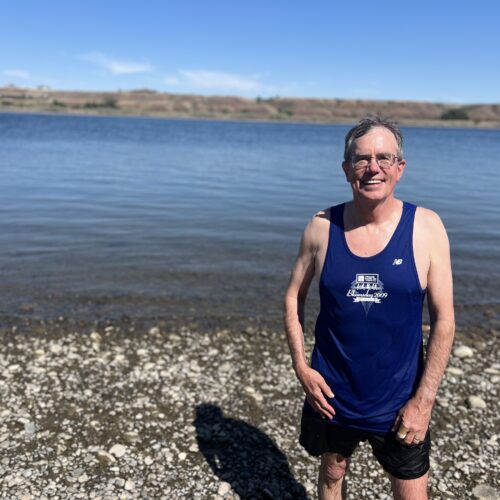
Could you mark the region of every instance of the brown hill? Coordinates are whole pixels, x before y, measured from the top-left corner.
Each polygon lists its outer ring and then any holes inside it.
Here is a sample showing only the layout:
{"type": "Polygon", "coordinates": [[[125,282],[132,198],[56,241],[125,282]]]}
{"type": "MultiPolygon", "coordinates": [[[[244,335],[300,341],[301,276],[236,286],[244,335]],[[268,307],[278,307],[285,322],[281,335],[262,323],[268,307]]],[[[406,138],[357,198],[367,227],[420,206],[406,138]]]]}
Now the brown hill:
{"type": "Polygon", "coordinates": [[[42,88],[32,89],[11,86],[0,88],[0,111],[50,112],[67,113],[126,115],[190,118],[253,120],[275,120],[299,122],[324,122],[329,123],[352,122],[368,114],[380,114],[404,123],[420,124],[424,125],[500,127],[500,104],[487,104],[459,105],[425,102],[329,99],[269,98],[246,99],[238,97],[189,95],[162,93],[146,89],[130,91],[107,92],[57,91],[42,88]]]}

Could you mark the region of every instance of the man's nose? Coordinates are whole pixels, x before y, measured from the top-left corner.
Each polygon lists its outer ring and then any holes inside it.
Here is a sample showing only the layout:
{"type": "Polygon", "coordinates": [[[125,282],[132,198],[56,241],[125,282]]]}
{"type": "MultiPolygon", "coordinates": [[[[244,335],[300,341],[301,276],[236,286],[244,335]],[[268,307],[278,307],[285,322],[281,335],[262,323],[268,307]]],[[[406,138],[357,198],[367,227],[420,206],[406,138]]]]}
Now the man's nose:
{"type": "Polygon", "coordinates": [[[376,157],[372,156],[369,161],[368,170],[371,172],[376,172],[380,171],[380,168],[377,162],[377,161],[376,157]]]}

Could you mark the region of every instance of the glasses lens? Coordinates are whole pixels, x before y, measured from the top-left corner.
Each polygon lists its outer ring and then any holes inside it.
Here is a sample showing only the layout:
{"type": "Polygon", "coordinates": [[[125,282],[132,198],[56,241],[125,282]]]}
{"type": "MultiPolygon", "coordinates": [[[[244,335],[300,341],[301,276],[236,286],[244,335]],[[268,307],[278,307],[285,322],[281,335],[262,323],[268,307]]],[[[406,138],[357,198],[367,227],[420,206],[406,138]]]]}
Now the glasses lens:
{"type": "MultiPolygon", "coordinates": [[[[375,160],[379,167],[383,169],[387,169],[391,167],[394,163],[394,162],[398,157],[395,155],[387,153],[383,153],[375,156],[375,160]]],[[[365,169],[369,166],[371,162],[373,157],[367,156],[358,156],[353,158],[352,163],[354,169],[359,170],[365,169]]]]}
{"type": "Polygon", "coordinates": [[[388,169],[389,168],[394,164],[394,160],[397,158],[395,155],[389,154],[380,154],[382,155],[377,155],[377,162],[380,168],[384,169],[388,169]]]}

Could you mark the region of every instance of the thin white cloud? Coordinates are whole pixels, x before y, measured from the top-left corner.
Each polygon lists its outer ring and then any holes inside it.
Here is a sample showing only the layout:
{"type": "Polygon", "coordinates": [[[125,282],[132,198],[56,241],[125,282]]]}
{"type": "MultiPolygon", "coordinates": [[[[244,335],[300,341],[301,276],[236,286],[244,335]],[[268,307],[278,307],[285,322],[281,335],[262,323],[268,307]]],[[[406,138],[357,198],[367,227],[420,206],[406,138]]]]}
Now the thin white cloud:
{"type": "Polygon", "coordinates": [[[247,76],[223,72],[204,70],[179,70],[176,75],[172,75],[164,79],[164,83],[169,86],[183,87],[189,89],[194,89],[243,93],[268,92],[276,92],[277,88],[263,83],[258,75],[247,76]]]}
{"type": "Polygon", "coordinates": [[[125,75],[145,73],[150,73],[154,71],[154,69],[152,65],[148,63],[132,61],[116,60],[98,52],[91,52],[81,56],[80,58],[103,68],[115,75],[125,75]]]}
{"type": "Polygon", "coordinates": [[[19,79],[24,80],[31,80],[32,78],[29,72],[19,69],[7,69],[3,71],[3,76],[9,78],[19,79]]]}

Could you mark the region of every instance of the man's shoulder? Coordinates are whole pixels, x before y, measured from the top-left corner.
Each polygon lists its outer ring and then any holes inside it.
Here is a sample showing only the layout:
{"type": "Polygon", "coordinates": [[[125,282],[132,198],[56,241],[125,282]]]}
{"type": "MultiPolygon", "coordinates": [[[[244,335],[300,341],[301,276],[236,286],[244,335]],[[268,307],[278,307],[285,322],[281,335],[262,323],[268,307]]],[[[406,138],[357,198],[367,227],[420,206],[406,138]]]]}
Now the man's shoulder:
{"type": "Polygon", "coordinates": [[[414,237],[417,245],[424,245],[431,253],[434,249],[442,247],[444,248],[449,245],[447,233],[444,225],[439,215],[433,210],[422,207],[417,207],[415,215],[414,230],[414,237]]]}
{"type": "Polygon", "coordinates": [[[314,248],[320,247],[328,233],[330,222],[331,212],[330,208],[326,208],[315,213],[309,221],[304,231],[303,238],[305,243],[314,248]]]}
{"type": "Polygon", "coordinates": [[[434,211],[430,209],[417,205],[415,215],[415,227],[427,231],[440,230],[444,230],[444,226],[442,221],[439,215],[434,211]]]}
{"type": "Polygon", "coordinates": [[[345,205],[345,202],[320,210],[313,215],[311,222],[318,225],[322,225],[331,221],[332,212],[338,211],[340,209],[345,205]]]}

